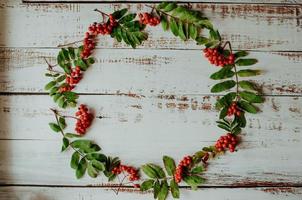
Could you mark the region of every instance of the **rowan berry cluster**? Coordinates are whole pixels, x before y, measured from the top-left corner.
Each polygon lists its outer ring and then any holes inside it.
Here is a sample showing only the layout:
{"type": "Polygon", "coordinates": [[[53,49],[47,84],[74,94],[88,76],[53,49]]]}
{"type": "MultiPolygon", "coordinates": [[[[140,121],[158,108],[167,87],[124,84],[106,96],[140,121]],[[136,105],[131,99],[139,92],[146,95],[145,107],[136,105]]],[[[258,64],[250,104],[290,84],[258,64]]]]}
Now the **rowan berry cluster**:
{"type": "Polygon", "coordinates": [[[84,58],[88,58],[92,53],[92,52],[96,45],[96,40],[95,42],[96,35],[94,35],[94,34],[90,32],[86,32],[85,35],[83,45],[83,51],[81,53],[81,57],[84,58]]]}
{"type": "Polygon", "coordinates": [[[223,55],[220,51],[220,48],[205,48],[204,50],[204,54],[206,58],[210,61],[210,63],[215,65],[217,66],[224,67],[226,65],[230,65],[234,64],[235,58],[234,54],[231,54],[228,56],[223,55]]]}
{"type": "Polygon", "coordinates": [[[86,131],[90,126],[92,122],[93,118],[93,117],[92,113],[90,113],[86,105],[81,104],[78,108],[78,110],[75,115],[76,115],[77,119],[75,130],[78,133],[82,135],[86,133],[86,131]]]}
{"type": "Polygon", "coordinates": [[[187,156],[185,157],[184,157],[178,165],[175,172],[174,177],[175,182],[177,183],[181,182],[184,173],[187,168],[190,167],[190,166],[192,162],[192,158],[191,156],[187,156]]]}
{"type": "Polygon", "coordinates": [[[83,44],[84,44],[84,48],[81,56],[83,57],[81,58],[86,58],[90,56],[92,53],[93,49],[94,49],[96,44],[95,39],[97,35],[110,35],[114,27],[116,27],[118,24],[114,17],[111,15],[109,15],[109,21],[104,23],[98,23],[96,22],[89,26],[88,30],[89,31],[85,33],[85,36],[83,44]]]}
{"type": "Polygon", "coordinates": [[[71,73],[69,74],[67,74],[66,72],[65,77],[66,75],[65,84],[62,84],[64,85],[60,87],[59,92],[65,92],[73,90],[75,87],[75,85],[79,83],[83,76],[82,75],[81,70],[79,66],[77,66],[73,69],[71,69],[71,73]]]}
{"type": "Polygon", "coordinates": [[[240,116],[241,112],[239,107],[238,107],[236,102],[233,102],[230,106],[227,111],[227,115],[230,116],[234,115],[236,116],[240,116]]]}
{"type": "Polygon", "coordinates": [[[230,133],[227,133],[229,134],[220,137],[216,142],[215,146],[216,148],[219,152],[224,151],[227,149],[229,149],[230,152],[234,152],[235,150],[236,145],[238,144],[238,140],[237,140],[236,136],[230,133]]]}
{"type": "Polygon", "coordinates": [[[140,23],[145,25],[156,26],[160,23],[160,19],[159,18],[148,13],[140,13],[139,15],[139,19],[140,23]]]}
{"type": "Polygon", "coordinates": [[[118,175],[122,173],[123,172],[125,172],[130,176],[128,177],[129,181],[134,181],[139,180],[139,173],[138,175],[139,171],[138,170],[131,166],[124,165],[120,165],[118,166],[114,168],[113,167],[112,173],[116,175],[118,175]]]}
{"type": "Polygon", "coordinates": [[[72,86],[66,83],[67,84],[65,84],[59,88],[59,92],[61,93],[66,92],[73,90],[75,86],[72,86]]]}

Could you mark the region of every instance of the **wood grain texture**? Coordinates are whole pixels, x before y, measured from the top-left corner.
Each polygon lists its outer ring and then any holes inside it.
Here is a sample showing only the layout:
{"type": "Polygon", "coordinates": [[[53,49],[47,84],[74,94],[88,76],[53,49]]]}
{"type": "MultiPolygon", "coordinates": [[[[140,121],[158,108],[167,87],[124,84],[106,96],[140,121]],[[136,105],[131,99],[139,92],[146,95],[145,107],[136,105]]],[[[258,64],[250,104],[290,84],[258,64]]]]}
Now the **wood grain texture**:
{"type": "MultiPolygon", "coordinates": [[[[131,189],[119,194],[117,198],[113,191],[97,188],[58,188],[36,187],[4,187],[0,189],[0,199],[11,200],[21,199],[24,200],[59,200],[63,199],[82,200],[87,200],[85,199],[94,200],[100,199],[105,200],[120,199],[127,200],[134,200],[132,199],[141,200],[152,199],[152,194],[147,194],[141,195],[131,189]]],[[[256,199],[269,200],[300,200],[302,193],[302,188],[296,188],[286,187],[284,188],[253,188],[231,189],[223,188],[211,189],[207,188],[200,190],[194,192],[186,190],[181,190],[181,199],[200,199],[200,197],[209,200],[218,200],[216,199],[227,200],[231,199],[234,200],[240,200],[244,197],[245,200],[252,200],[256,199]]],[[[173,198],[168,198],[170,200],[173,198]]]]}
{"type": "MultiPolygon", "coordinates": [[[[0,46],[5,47],[55,47],[60,43],[66,43],[82,39],[84,33],[89,24],[96,20],[99,21],[100,17],[98,13],[92,12],[96,7],[106,12],[111,12],[117,9],[126,7],[133,11],[138,12],[149,11],[143,4],[136,3],[126,4],[58,4],[26,4],[22,3],[18,0],[11,0],[0,3],[0,13],[1,19],[6,21],[0,28],[0,46]]],[[[302,11],[301,5],[283,5],[231,4],[199,3],[192,3],[193,8],[201,11],[214,22],[215,27],[219,27],[219,30],[225,40],[230,40],[235,49],[254,49],[268,51],[288,50],[293,51],[297,51],[302,50],[301,35],[301,27],[300,19],[296,18],[302,11]]],[[[191,41],[185,43],[176,38],[169,32],[163,32],[160,26],[153,28],[148,28],[149,38],[140,48],[169,49],[199,49],[195,42],[191,41]]],[[[126,46],[117,43],[108,37],[103,37],[100,41],[99,48],[126,48],[126,46]]]]}
{"type": "MultiPolygon", "coordinates": [[[[301,4],[302,2],[301,0],[223,0],[223,2],[224,3],[248,3],[256,4],[254,3],[269,4],[283,4],[281,5],[288,4],[301,4]]],[[[97,3],[99,1],[95,0],[23,0],[23,2],[69,2],[75,2],[84,3],[93,2],[97,3]]],[[[127,3],[128,2],[146,2],[150,3],[157,2],[162,2],[162,0],[116,0],[103,0],[99,3],[107,2],[105,3],[112,3],[119,2],[119,3],[123,2],[127,3]]],[[[208,3],[221,3],[222,1],[218,0],[206,0],[208,1],[203,1],[201,2],[208,3]]],[[[186,2],[190,3],[195,2],[200,2],[200,0],[183,0],[180,2],[186,2]]],[[[170,0],[170,2],[179,2],[181,1],[174,0],[170,0]]]]}
{"type": "MultiPolygon", "coordinates": [[[[209,94],[210,88],[218,81],[209,80],[209,74],[214,73],[218,67],[211,66],[208,61],[204,58],[201,52],[197,50],[147,50],[139,49],[135,50],[121,49],[99,49],[95,52],[96,62],[85,74],[84,78],[75,90],[81,93],[107,94],[130,93],[144,95],[144,96],[162,94],[209,94]]],[[[43,58],[44,56],[53,63],[57,62],[55,58],[59,50],[57,49],[13,48],[0,48],[0,92],[32,92],[37,93],[44,92],[43,86],[52,79],[44,77],[47,66],[43,58]]],[[[244,68],[259,69],[263,69],[263,75],[249,78],[255,80],[266,95],[302,95],[302,81],[300,75],[301,69],[302,53],[280,52],[271,53],[269,52],[251,52],[249,57],[258,59],[259,63],[253,66],[244,68]]]]}
{"type": "MultiPolygon", "coordinates": [[[[87,136],[102,146],[106,154],[117,155],[128,164],[139,166],[146,162],[152,162],[160,164],[162,155],[170,155],[178,160],[185,155],[195,152],[204,146],[212,144],[224,131],[218,129],[215,124],[217,114],[212,107],[215,97],[199,96],[190,96],[179,98],[137,98],[126,96],[92,95],[88,96],[81,96],[80,101],[88,104],[93,108],[96,115],[106,117],[102,119],[96,119],[87,136]]],[[[239,151],[212,161],[208,170],[205,175],[208,180],[207,186],[270,186],[274,185],[285,186],[294,186],[302,184],[302,158],[300,153],[302,149],[301,121],[301,98],[295,97],[270,97],[262,108],[263,112],[257,115],[247,115],[248,127],[245,129],[239,151]]],[[[104,179],[100,178],[93,180],[87,177],[77,181],[72,170],[68,167],[71,152],[60,153],[61,136],[51,132],[46,124],[55,119],[47,108],[55,106],[47,96],[18,96],[1,96],[0,100],[1,121],[0,160],[4,163],[0,169],[0,184],[7,184],[70,185],[84,185],[106,183],[104,179]],[[5,123],[10,120],[10,124],[5,123]]],[[[66,111],[72,115],[73,110],[66,111]]],[[[72,131],[72,124],[68,130],[72,131]]]]}

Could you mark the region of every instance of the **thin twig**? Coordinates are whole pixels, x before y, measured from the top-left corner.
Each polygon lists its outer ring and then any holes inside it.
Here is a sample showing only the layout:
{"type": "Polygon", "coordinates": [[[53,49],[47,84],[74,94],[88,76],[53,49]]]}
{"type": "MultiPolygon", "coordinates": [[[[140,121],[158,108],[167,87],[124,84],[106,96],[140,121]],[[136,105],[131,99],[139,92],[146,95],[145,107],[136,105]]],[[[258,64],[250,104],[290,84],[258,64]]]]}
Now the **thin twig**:
{"type": "Polygon", "coordinates": [[[73,45],[78,43],[83,42],[83,40],[79,40],[77,41],[72,42],[65,44],[59,44],[57,47],[61,48],[62,47],[73,45]]]}
{"type": "Polygon", "coordinates": [[[105,13],[98,9],[94,9],[94,11],[101,13],[101,14],[106,16],[109,17],[109,15],[105,13]]]}

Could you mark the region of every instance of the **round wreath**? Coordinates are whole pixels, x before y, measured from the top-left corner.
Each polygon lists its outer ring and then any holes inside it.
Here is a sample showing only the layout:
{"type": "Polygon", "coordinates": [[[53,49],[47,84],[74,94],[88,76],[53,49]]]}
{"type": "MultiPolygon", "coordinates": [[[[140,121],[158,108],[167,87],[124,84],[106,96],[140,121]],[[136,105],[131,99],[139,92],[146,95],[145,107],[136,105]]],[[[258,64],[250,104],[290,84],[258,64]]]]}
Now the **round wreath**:
{"type": "Polygon", "coordinates": [[[238,135],[246,125],[245,112],[252,113],[257,113],[259,109],[253,103],[263,103],[264,99],[260,96],[254,83],[246,80],[239,80],[239,77],[247,77],[259,75],[261,70],[247,69],[237,69],[238,66],[248,66],[257,63],[257,59],[243,58],[249,54],[245,51],[233,52],[229,41],[223,42],[219,33],[208,19],[202,16],[201,12],[193,10],[187,6],[181,5],[171,2],[163,2],[155,7],[146,5],[153,10],[149,13],[140,13],[137,21],[137,14],[128,12],[126,8],[108,14],[96,9],[102,16],[102,22],[96,22],[90,25],[83,40],[63,45],[57,57],[57,64],[52,65],[46,60],[48,66],[46,76],[53,79],[44,87],[60,108],[76,107],[78,95],[73,90],[82,78],[85,70],[94,63],[93,52],[96,45],[96,38],[100,35],[109,35],[119,42],[123,42],[134,48],[149,38],[144,29],[148,26],[156,26],[160,23],[165,32],[169,30],[176,36],[183,40],[194,39],[198,44],[207,47],[202,51],[211,64],[221,67],[218,71],[210,75],[211,79],[220,81],[211,88],[212,93],[229,91],[216,101],[216,108],[220,112],[217,126],[227,131],[226,135],[221,136],[213,146],[205,147],[193,154],[185,156],[178,164],[170,156],[163,156],[164,169],[160,166],[150,163],[145,164],[138,168],[122,164],[118,157],[111,157],[100,153],[101,148],[92,141],[78,138],[83,137],[95,117],[86,105],[80,105],[74,116],[66,116],[56,109],[51,109],[55,117],[55,122],[49,124],[51,129],[62,134],[62,152],[71,149],[75,152],[71,156],[70,167],[75,170],[76,177],[80,178],[87,172],[90,177],[94,178],[101,174],[105,175],[109,181],[118,180],[116,194],[122,186],[131,185],[143,191],[153,190],[154,199],[165,200],[170,192],[174,198],[179,198],[180,193],[178,184],[183,181],[194,189],[206,181],[202,176],[210,159],[227,151],[234,152],[239,141],[238,135]],[[65,118],[72,118],[76,120],[75,133],[65,133],[66,123],[65,118]],[[208,36],[201,36],[201,29],[209,30],[208,36]],[[143,180],[140,175],[141,170],[145,175],[143,180]],[[76,48],[77,43],[83,44],[76,48]],[[57,71],[56,67],[62,68],[57,71]]]}

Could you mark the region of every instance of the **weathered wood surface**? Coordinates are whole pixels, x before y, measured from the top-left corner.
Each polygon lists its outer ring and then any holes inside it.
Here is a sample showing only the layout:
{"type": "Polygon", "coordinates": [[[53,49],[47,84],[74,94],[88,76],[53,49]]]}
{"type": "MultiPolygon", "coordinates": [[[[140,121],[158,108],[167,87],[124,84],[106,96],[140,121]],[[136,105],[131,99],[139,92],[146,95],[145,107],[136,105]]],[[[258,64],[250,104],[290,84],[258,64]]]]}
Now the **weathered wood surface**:
{"type": "MultiPolygon", "coordinates": [[[[145,50],[113,49],[98,49],[95,53],[96,58],[96,63],[85,73],[85,77],[77,87],[77,91],[81,93],[111,94],[126,93],[132,93],[146,96],[150,95],[169,94],[209,94],[210,88],[216,81],[209,79],[209,75],[218,69],[210,64],[203,56],[203,53],[198,50],[145,50]]],[[[55,64],[58,49],[12,48],[0,48],[0,79],[0,92],[32,92],[36,93],[43,92],[44,85],[52,79],[44,77],[47,66],[43,58],[43,56],[55,64]],[[31,76],[35,73],[35,79],[31,76]]],[[[266,95],[302,95],[301,65],[302,57],[302,52],[251,52],[250,57],[259,59],[259,63],[251,68],[263,70],[263,75],[249,78],[255,80],[266,95]]]]}
{"type": "MultiPolygon", "coordinates": [[[[87,96],[81,96],[80,101],[86,103],[95,109],[96,116],[103,116],[107,118],[96,120],[86,137],[97,141],[103,148],[106,154],[117,155],[127,162],[138,166],[146,162],[152,162],[159,163],[162,155],[169,155],[179,159],[186,154],[195,152],[203,146],[212,144],[222,133],[215,125],[217,114],[212,106],[216,97],[202,96],[171,97],[139,98],[126,96],[91,95],[87,96]]],[[[206,185],[250,186],[257,185],[302,185],[302,164],[301,147],[302,135],[301,112],[302,102],[300,97],[268,97],[267,102],[262,108],[263,113],[256,115],[247,115],[248,125],[242,138],[243,141],[239,152],[214,160],[205,176],[209,179],[206,185]]],[[[75,180],[73,172],[69,167],[70,153],[60,153],[61,136],[50,131],[46,124],[55,119],[48,109],[54,105],[47,96],[13,96],[2,96],[0,100],[1,122],[0,158],[3,163],[0,173],[0,184],[83,185],[101,183],[103,179],[92,180],[87,177],[80,180],[75,180]],[[7,121],[11,121],[8,126],[7,121]]],[[[67,111],[71,114],[75,111],[67,111]]]]}
{"type": "MultiPolygon", "coordinates": [[[[151,38],[136,50],[131,50],[107,37],[100,39],[99,48],[96,52],[97,63],[89,69],[77,89],[81,93],[80,101],[93,107],[96,115],[106,117],[102,119],[96,119],[87,136],[102,146],[106,154],[119,156],[129,164],[138,166],[146,162],[160,163],[162,154],[171,155],[177,159],[215,141],[223,132],[214,125],[218,115],[213,107],[216,97],[208,93],[213,82],[207,76],[217,68],[208,64],[200,54],[200,47],[193,42],[182,42],[158,28],[147,29],[151,38]]],[[[302,107],[301,94],[302,90],[301,71],[302,50],[301,33],[301,1],[264,0],[214,1],[203,3],[192,3],[193,8],[203,11],[220,30],[224,38],[232,42],[235,49],[251,49],[251,56],[260,60],[254,68],[258,67],[264,70],[264,75],[256,78],[267,97],[259,115],[248,115],[248,125],[243,135],[239,151],[212,161],[206,174],[206,187],[194,192],[183,189],[183,199],[240,199],[301,199],[302,173],[302,138],[301,131],[302,107]],[[231,188],[217,188],[226,186],[231,188]]],[[[0,1],[0,128],[0,186],[0,199],[43,199],[112,199],[116,197],[112,191],[100,188],[91,188],[87,185],[106,183],[104,179],[93,180],[87,177],[81,180],[76,180],[72,171],[69,167],[70,152],[60,153],[60,137],[49,130],[47,123],[53,119],[48,107],[55,107],[55,103],[42,91],[47,79],[43,77],[46,68],[43,56],[53,61],[57,50],[56,45],[81,39],[89,23],[100,18],[92,10],[97,7],[107,12],[126,6],[133,11],[149,11],[143,5],[149,1],[133,3],[42,3],[23,3],[19,0],[0,1]]],[[[151,195],[147,196],[125,191],[119,194],[119,199],[152,199],[151,195]]],[[[74,110],[69,110],[65,112],[72,114],[74,110]]]]}
{"type": "MultiPolygon", "coordinates": [[[[26,4],[22,3],[18,0],[11,0],[0,3],[1,20],[9,20],[0,27],[0,46],[5,47],[55,47],[60,43],[66,43],[82,39],[84,33],[89,25],[94,21],[100,21],[100,15],[92,10],[98,8],[109,13],[116,9],[123,7],[128,7],[131,11],[140,12],[151,10],[145,7],[144,3],[120,4],[52,4],[48,3],[44,4],[26,4]]],[[[269,51],[287,50],[294,51],[302,50],[301,35],[301,19],[296,17],[302,13],[302,7],[298,5],[279,5],[235,4],[193,3],[192,8],[203,11],[205,15],[211,19],[216,27],[218,27],[224,39],[231,41],[234,49],[253,49],[269,51]]],[[[167,49],[201,49],[192,40],[185,43],[176,38],[169,32],[163,32],[160,26],[153,28],[148,28],[149,38],[140,48],[167,49]]],[[[109,37],[102,37],[99,43],[99,48],[124,48],[127,46],[116,43],[109,37]]]]}
{"type": "MultiPolygon", "coordinates": [[[[301,0],[223,0],[223,2],[224,3],[249,3],[256,4],[254,3],[269,4],[283,4],[281,5],[288,4],[301,4],[302,2],[301,0]]],[[[23,2],[79,2],[83,3],[90,2],[99,2],[101,1],[93,0],[23,0],[23,2]]],[[[111,3],[120,2],[146,2],[150,3],[157,2],[162,2],[162,0],[117,0],[102,0],[101,2],[111,3]]],[[[207,3],[221,3],[222,1],[218,0],[208,0],[206,1],[202,1],[202,2],[207,3]]],[[[187,3],[197,2],[201,2],[200,0],[182,0],[181,2],[189,2],[187,3]]],[[[174,1],[176,2],[180,2],[180,1],[175,0],[171,0],[170,2],[174,1]]]]}
{"type": "MultiPolygon", "coordinates": [[[[134,200],[132,199],[141,200],[152,199],[152,194],[138,194],[131,189],[127,190],[124,192],[120,192],[118,198],[112,191],[99,188],[59,188],[37,187],[4,187],[0,189],[0,199],[11,200],[21,199],[24,200],[46,200],[61,199],[84,200],[88,199],[91,200],[95,200],[99,199],[106,200],[118,199],[129,200],[134,200]]],[[[199,199],[201,198],[209,200],[218,200],[216,199],[225,200],[240,200],[244,197],[245,200],[253,200],[257,199],[268,200],[301,200],[302,190],[299,188],[283,187],[285,188],[243,188],[239,189],[217,188],[205,188],[194,192],[186,190],[181,190],[181,194],[184,199],[199,199]]],[[[168,198],[171,200],[172,198],[168,198]]]]}

